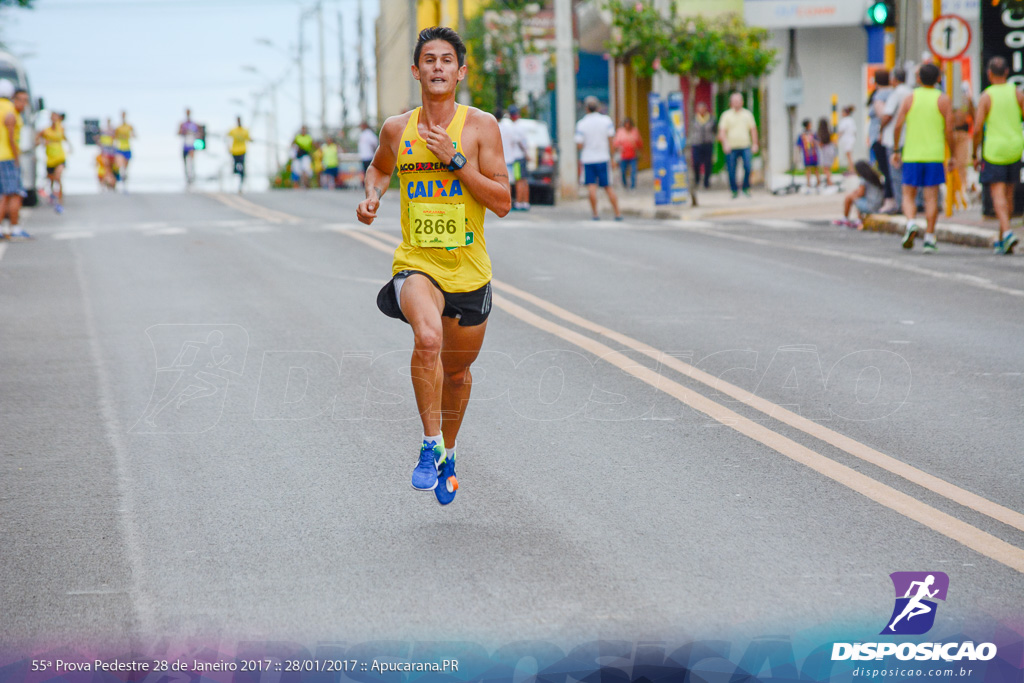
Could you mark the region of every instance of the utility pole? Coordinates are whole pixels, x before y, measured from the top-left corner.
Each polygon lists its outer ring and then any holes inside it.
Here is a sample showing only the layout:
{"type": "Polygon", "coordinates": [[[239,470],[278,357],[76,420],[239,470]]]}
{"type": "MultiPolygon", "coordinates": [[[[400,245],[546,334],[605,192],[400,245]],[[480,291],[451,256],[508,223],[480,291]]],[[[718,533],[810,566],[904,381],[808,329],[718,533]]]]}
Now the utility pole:
{"type": "Polygon", "coordinates": [[[322,0],[318,0],[316,8],[319,36],[319,58],[321,97],[320,115],[321,133],[321,138],[326,139],[328,133],[326,107],[327,109],[327,86],[325,64],[325,50],[324,29],[323,6],[322,0]]]}
{"type": "Polygon", "coordinates": [[[348,116],[347,101],[345,92],[345,88],[347,80],[347,74],[342,14],[339,9],[337,16],[338,26],[340,69],[340,88],[341,110],[341,124],[342,134],[344,135],[348,122],[348,116]]]}
{"type": "Polygon", "coordinates": [[[363,5],[362,0],[359,0],[357,20],[358,20],[359,52],[357,63],[357,72],[359,96],[359,106],[361,121],[366,121],[368,118],[368,113],[366,97],[366,84],[367,78],[364,54],[365,54],[363,18],[363,5]]]}
{"type": "Polygon", "coordinates": [[[300,126],[306,124],[306,109],[305,90],[304,67],[304,32],[303,28],[305,12],[300,9],[299,16],[298,51],[297,61],[300,111],[300,126]]]}
{"type": "MultiPolygon", "coordinates": [[[[408,0],[408,8],[407,10],[410,34],[409,46],[410,52],[409,64],[413,64],[414,47],[418,39],[419,32],[417,27],[418,21],[418,5],[417,0],[408,0]]],[[[409,107],[412,108],[416,107],[420,96],[419,85],[415,80],[409,77],[409,107]]]]}
{"type": "MultiPolygon", "coordinates": [[[[457,0],[457,30],[460,36],[464,37],[466,32],[465,7],[465,0],[457,0]]],[[[463,104],[467,105],[471,104],[471,97],[469,93],[467,80],[465,78],[460,85],[458,95],[458,101],[463,104]]]]}
{"type": "Polygon", "coordinates": [[[575,140],[575,118],[576,102],[575,57],[573,48],[572,17],[572,0],[555,0],[556,58],[557,123],[559,152],[559,174],[560,194],[563,199],[576,199],[578,182],[577,152],[575,140]]]}

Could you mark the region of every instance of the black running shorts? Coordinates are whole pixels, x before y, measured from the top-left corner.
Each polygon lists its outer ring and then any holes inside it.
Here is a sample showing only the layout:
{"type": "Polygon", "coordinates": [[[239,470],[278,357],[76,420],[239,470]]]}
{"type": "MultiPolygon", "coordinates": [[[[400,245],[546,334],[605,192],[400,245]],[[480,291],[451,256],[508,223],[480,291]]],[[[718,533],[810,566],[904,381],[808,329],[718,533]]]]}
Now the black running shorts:
{"type": "Polygon", "coordinates": [[[378,292],[377,305],[381,312],[389,317],[408,322],[401,310],[396,295],[395,280],[405,278],[415,273],[426,276],[442,294],[445,304],[441,316],[459,319],[459,326],[476,326],[485,322],[491,310],[491,284],[489,283],[474,291],[450,293],[444,291],[432,277],[420,271],[406,270],[398,273],[378,292]]]}

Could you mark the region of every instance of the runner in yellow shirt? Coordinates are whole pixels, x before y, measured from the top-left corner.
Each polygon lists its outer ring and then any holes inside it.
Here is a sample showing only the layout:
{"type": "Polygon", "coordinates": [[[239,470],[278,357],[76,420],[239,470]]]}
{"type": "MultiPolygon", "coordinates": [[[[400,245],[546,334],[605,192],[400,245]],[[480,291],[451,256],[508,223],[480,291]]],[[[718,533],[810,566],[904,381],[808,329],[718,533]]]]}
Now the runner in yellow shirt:
{"type": "Polygon", "coordinates": [[[9,233],[0,235],[0,240],[13,237],[30,238],[29,234],[18,227],[22,202],[25,195],[21,179],[20,152],[20,139],[23,122],[22,115],[28,104],[28,94],[26,90],[15,87],[9,80],[0,79],[0,223],[5,216],[10,224],[9,233]]]}
{"type": "Polygon", "coordinates": [[[124,191],[127,191],[125,186],[127,178],[127,168],[132,156],[131,151],[131,139],[136,137],[133,127],[127,123],[126,112],[122,110],[122,122],[114,131],[115,166],[124,191]]]}
{"type": "Polygon", "coordinates": [[[229,149],[234,161],[234,174],[239,176],[239,183],[238,194],[242,193],[245,176],[245,158],[247,147],[247,142],[252,141],[248,130],[242,126],[241,118],[237,117],[236,122],[237,126],[227,133],[230,144],[229,149]]]}
{"type": "Polygon", "coordinates": [[[453,501],[458,484],[455,476],[456,440],[470,396],[472,380],[470,366],[480,351],[491,306],[491,266],[484,237],[484,216],[486,208],[503,217],[512,209],[509,182],[498,124],[492,115],[455,102],[457,86],[466,76],[466,48],[458,33],[447,27],[431,27],[421,31],[414,49],[413,78],[420,82],[423,106],[388,119],[383,126],[378,147],[365,176],[366,199],[357,206],[357,217],[363,224],[372,224],[396,166],[400,182],[402,242],[395,251],[391,278],[377,296],[378,307],[387,315],[410,323],[414,336],[411,376],[424,434],[412,480],[414,490],[434,490],[438,503],[445,505],[453,501]]]}
{"type": "Polygon", "coordinates": [[[38,133],[36,139],[36,145],[45,144],[47,178],[50,183],[50,200],[58,214],[63,212],[63,199],[62,176],[64,170],[66,158],[64,144],[67,143],[70,151],[70,143],[67,139],[63,127],[63,115],[57,112],[51,112],[51,125],[38,133]]]}

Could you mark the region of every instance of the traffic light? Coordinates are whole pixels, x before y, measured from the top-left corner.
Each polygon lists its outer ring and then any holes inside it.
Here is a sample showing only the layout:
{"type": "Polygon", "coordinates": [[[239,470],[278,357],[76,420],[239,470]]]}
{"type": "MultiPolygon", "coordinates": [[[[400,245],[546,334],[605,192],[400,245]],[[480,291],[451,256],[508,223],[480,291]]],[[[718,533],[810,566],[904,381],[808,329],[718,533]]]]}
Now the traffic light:
{"type": "Polygon", "coordinates": [[[868,10],[868,20],[869,24],[875,26],[894,27],[896,18],[895,5],[895,0],[879,0],[872,3],[868,10]]]}
{"type": "Polygon", "coordinates": [[[206,130],[205,125],[198,125],[197,136],[193,143],[194,150],[204,150],[206,146],[206,130]]]}

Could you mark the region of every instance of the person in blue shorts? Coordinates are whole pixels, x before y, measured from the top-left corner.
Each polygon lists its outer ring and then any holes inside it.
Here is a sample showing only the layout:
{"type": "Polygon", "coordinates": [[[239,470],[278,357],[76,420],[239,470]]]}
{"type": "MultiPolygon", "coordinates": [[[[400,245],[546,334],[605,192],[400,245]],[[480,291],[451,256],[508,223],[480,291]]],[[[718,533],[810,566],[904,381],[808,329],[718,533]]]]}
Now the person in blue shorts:
{"type": "MultiPolygon", "coordinates": [[[[919,188],[923,188],[927,226],[924,241],[924,253],[933,253],[937,251],[935,228],[938,215],[938,202],[939,186],[945,183],[945,162],[946,146],[954,149],[952,108],[951,99],[935,87],[939,79],[939,68],[933,64],[923,64],[918,71],[919,86],[900,105],[894,128],[894,139],[902,142],[902,148],[895,149],[892,159],[895,166],[902,164],[902,203],[907,222],[902,245],[904,249],[911,249],[920,230],[917,220],[916,196],[919,188]],[[905,124],[906,137],[900,137],[905,124]]],[[[949,163],[951,169],[955,161],[951,159],[949,163]]]]}
{"type": "Polygon", "coordinates": [[[580,152],[579,161],[583,165],[584,183],[588,189],[593,220],[599,220],[597,187],[604,188],[611,204],[617,221],[622,221],[617,195],[609,182],[609,167],[612,163],[611,142],[615,135],[615,125],[611,118],[599,112],[600,102],[596,97],[588,96],[584,102],[588,113],[576,124],[575,141],[580,152]]]}

